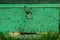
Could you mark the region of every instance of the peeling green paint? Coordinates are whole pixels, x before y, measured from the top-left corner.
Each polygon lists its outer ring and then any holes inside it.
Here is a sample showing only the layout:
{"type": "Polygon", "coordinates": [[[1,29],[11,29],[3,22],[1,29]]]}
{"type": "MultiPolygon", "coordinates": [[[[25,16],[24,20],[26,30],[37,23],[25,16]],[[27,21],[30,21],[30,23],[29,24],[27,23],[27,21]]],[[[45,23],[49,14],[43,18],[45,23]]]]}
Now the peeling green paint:
{"type": "Polygon", "coordinates": [[[33,5],[29,4],[0,4],[0,31],[5,32],[54,32],[58,33],[59,29],[59,11],[60,7],[59,6],[60,4],[31,4],[33,5]],[[29,13],[32,13],[30,14],[29,15],[29,19],[26,19],[26,10],[29,10],[29,13]],[[25,7],[26,5],[26,9],[25,7]]]}

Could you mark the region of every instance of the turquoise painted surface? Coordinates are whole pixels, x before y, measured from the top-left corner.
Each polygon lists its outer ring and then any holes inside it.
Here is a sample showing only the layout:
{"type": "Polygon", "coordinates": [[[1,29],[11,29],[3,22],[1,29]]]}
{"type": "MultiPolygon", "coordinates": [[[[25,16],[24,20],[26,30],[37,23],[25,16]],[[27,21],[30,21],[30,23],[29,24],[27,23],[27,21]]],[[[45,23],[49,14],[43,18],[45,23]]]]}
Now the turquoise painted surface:
{"type": "Polygon", "coordinates": [[[0,4],[0,31],[5,32],[58,32],[59,30],[59,4],[31,4],[33,5],[29,4],[0,4]],[[27,12],[26,13],[26,11],[27,11],[27,12]]]}

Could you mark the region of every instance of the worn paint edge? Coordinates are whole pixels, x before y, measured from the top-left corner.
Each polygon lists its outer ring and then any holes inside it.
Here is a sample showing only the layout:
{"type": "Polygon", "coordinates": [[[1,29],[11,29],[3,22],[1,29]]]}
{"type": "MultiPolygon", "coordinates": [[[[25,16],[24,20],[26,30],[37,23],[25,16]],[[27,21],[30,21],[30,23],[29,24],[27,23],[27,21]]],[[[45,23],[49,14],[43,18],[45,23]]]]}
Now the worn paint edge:
{"type": "Polygon", "coordinates": [[[29,7],[38,7],[36,8],[43,7],[54,7],[52,8],[56,7],[60,7],[60,4],[0,4],[0,7],[14,7],[18,8],[22,7],[23,9],[24,6],[29,7]]]}

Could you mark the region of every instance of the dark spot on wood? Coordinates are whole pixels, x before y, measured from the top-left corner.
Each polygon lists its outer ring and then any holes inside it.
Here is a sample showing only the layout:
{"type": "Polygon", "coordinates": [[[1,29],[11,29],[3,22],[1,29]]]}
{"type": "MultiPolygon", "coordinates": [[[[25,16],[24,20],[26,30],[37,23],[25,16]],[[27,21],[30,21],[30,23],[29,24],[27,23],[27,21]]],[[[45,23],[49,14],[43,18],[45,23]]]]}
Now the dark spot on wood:
{"type": "Polygon", "coordinates": [[[21,27],[17,27],[20,29],[21,29],[21,27]]]}
{"type": "Polygon", "coordinates": [[[17,20],[17,24],[19,21],[20,20],[17,20]]]}
{"type": "Polygon", "coordinates": [[[25,9],[24,10],[25,12],[25,9]]]}
{"type": "Polygon", "coordinates": [[[53,19],[56,19],[54,16],[53,19]]]}
{"type": "Polygon", "coordinates": [[[25,28],[25,25],[24,26],[25,28]]]}
{"type": "Polygon", "coordinates": [[[33,20],[33,17],[30,19],[33,20]]]}
{"type": "Polygon", "coordinates": [[[39,31],[37,28],[37,33],[39,31]]]}
{"type": "Polygon", "coordinates": [[[13,16],[15,16],[14,14],[13,16]]]}
{"type": "Polygon", "coordinates": [[[54,27],[52,24],[52,29],[54,27]]]}
{"type": "Polygon", "coordinates": [[[26,8],[26,6],[23,7],[26,8]]]}
{"type": "Polygon", "coordinates": [[[31,32],[32,34],[32,31],[31,32]]]}
{"type": "Polygon", "coordinates": [[[17,29],[17,27],[14,28],[17,29]]]}
{"type": "Polygon", "coordinates": [[[43,25],[42,23],[41,27],[45,26],[43,25]]]}
{"type": "Polygon", "coordinates": [[[9,31],[5,31],[8,33],[9,33],[9,31]]]}
{"type": "Polygon", "coordinates": [[[22,26],[22,24],[19,25],[22,26]]]}
{"type": "Polygon", "coordinates": [[[52,17],[52,15],[49,16],[52,17]]]}
{"type": "Polygon", "coordinates": [[[30,9],[32,9],[31,7],[30,9]]]}
{"type": "Polygon", "coordinates": [[[25,22],[25,20],[22,21],[25,22]]]}
{"type": "Polygon", "coordinates": [[[13,21],[10,22],[13,23],[13,21]]]}
{"type": "Polygon", "coordinates": [[[21,31],[23,29],[20,27],[18,27],[18,31],[21,31]]]}
{"type": "Polygon", "coordinates": [[[44,11],[45,11],[44,7],[43,10],[44,11]]]}
{"type": "Polygon", "coordinates": [[[10,17],[7,18],[10,19],[10,17]]]}
{"type": "Polygon", "coordinates": [[[40,0],[37,1],[40,2],[40,0]]]}

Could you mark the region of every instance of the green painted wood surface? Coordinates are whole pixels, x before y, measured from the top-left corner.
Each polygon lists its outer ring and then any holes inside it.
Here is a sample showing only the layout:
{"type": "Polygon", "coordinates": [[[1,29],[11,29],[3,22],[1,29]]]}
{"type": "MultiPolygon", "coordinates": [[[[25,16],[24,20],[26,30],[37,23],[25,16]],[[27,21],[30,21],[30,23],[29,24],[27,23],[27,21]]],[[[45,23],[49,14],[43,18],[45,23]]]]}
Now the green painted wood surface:
{"type": "Polygon", "coordinates": [[[5,32],[56,32],[56,34],[59,30],[59,6],[60,4],[0,4],[0,31],[5,32]],[[29,15],[28,13],[29,17],[27,20],[26,14],[27,16],[26,11],[30,12],[29,13],[29,15]]]}

